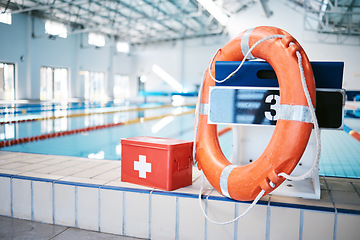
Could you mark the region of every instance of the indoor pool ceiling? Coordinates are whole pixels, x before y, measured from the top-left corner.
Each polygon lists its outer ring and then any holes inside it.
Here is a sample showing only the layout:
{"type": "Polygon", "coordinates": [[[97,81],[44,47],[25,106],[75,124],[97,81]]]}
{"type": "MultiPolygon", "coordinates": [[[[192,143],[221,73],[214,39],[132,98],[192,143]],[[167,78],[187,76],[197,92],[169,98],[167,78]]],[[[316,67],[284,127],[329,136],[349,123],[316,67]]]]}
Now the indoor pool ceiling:
{"type": "MultiPolygon", "coordinates": [[[[205,10],[197,0],[74,0],[17,0],[5,1],[1,0],[1,4],[4,8],[8,3],[8,9],[11,9],[12,14],[31,12],[32,15],[40,17],[47,18],[62,22],[69,26],[70,30],[67,35],[86,32],[97,32],[116,37],[117,39],[135,44],[178,39],[199,37],[223,34],[225,27],[220,22],[205,10]]],[[[255,2],[246,0],[225,0],[220,8],[224,16],[228,17],[232,14],[255,2]]]]}
{"type": "MultiPolygon", "coordinates": [[[[104,34],[119,41],[124,41],[134,44],[143,44],[147,43],[217,35],[226,33],[226,22],[232,15],[237,14],[256,4],[260,5],[264,11],[260,14],[272,17],[271,4],[268,0],[225,0],[209,1],[216,4],[218,15],[204,5],[205,0],[1,0],[0,6],[13,14],[28,13],[34,16],[62,22],[68,26],[68,35],[82,33],[95,32],[104,34]]],[[[354,35],[360,34],[360,0],[287,0],[289,8],[295,6],[305,14],[305,20],[316,24],[308,25],[310,29],[320,32],[354,35]]]]}

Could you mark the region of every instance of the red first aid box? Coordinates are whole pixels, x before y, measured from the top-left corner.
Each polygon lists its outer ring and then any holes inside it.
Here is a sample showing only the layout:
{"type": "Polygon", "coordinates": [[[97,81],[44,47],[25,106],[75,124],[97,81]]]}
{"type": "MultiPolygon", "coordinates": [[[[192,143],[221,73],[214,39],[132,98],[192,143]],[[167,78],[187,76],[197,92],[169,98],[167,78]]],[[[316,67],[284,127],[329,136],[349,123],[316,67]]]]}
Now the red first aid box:
{"type": "Polygon", "coordinates": [[[193,142],[181,140],[164,138],[141,136],[121,139],[121,181],[128,182],[169,191],[184,187],[192,184],[192,156],[193,142]]]}

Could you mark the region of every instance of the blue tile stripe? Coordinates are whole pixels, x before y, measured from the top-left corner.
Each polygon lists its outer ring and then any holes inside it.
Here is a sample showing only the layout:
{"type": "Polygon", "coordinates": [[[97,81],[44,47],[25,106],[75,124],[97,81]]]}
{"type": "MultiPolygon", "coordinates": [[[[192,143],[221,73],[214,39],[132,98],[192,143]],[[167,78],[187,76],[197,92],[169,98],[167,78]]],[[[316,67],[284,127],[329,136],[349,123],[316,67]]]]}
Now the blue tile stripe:
{"type": "Polygon", "coordinates": [[[300,211],[300,219],[299,234],[299,240],[302,240],[303,238],[303,234],[304,218],[304,211],[302,208],[300,211]]]}
{"type": "Polygon", "coordinates": [[[179,218],[180,208],[179,203],[179,199],[180,198],[176,197],[176,212],[175,227],[175,237],[174,235],[175,239],[174,237],[175,240],[179,240],[179,224],[180,226],[179,220],[180,222],[179,218]]]}
{"type": "MultiPolygon", "coordinates": [[[[204,239],[207,240],[208,236],[207,231],[208,233],[208,220],[204,215],[204,239]]],[[[204,208],[205,208],[204,211],[205,209],[205,214],[208,215],[208,195],[207,195],[204,208]]]]}
{"type": "Polygon", "coordinates": [[[150,190],[146,189],[129,188],[127,187],[111,186],[107,185],[98,185],[100,189],[113,190],[117,191],[130,192],[142,193],[151,194],[149,193],[153,190],[149,189],[150,190]]]}
{"type": "Polygon", "coordinates": [[[265,239],[268,240],[270,239],[270,230],[271,214],[271,209],[270,207],[271,195],[268,200],[267,206],[266,219],[266,232],[265,239]]]}
{"type": "Polygon", "coordinates": [[[149,225],[148,226],[148,239],[152,239],[151,236],[151,229],[152,225],[151,227],[152,220],[151,222],[152,214],[152,195],[153,191],[151,191],[149,195],[149,214],[148,218],[149,216],[148,221],[149,225]]]}
{"type": "Polygon", "coordinates": [[[32,180],[30,183],[30,187],[31,193],[30,192],[31,196],[31,220],[34,220],[34,185],[32,180]]]}
{"type": "Polygon", "coordinates": [[[11,213],[11,217],[14,217],[13,210],[13,184],[11,176],[10,178],[10,205],[11,213]]]}
{"type": "Polygon", "coordinates": [[[98,231],[101,232],[101,192],[99,187],[98,192],[98,231]]]}
{"type": "Polygon", "coordinates": [[[102,186],[97,184],[83,183],[70,181],[56,180],[55,179],[54,184],[69,185],[77,187],[81,187],[94,188],[98,188],[102,186]]]}
{"type": "MultiPolygon", "coordinates": [[[[57,180],[44,178],[32,177],[17,175],[12,175],[11,177],[14,179],[28,180],[32,181],[47,182],[53,182],[57,180]]],[[[1,177],[1,173],[0,175],[1,177]]]]}
{"type": "MultiPolygon", "coordinates": [[[[234,239],[238,239],[238,223],[239,221],[237,220],[234,225],[234,239]]],[[[234,217],[235,219],[238,215],[239,217],[239,204],[236,203],[235,206],[234,217]]]]}
{"type": "Polygon", "coordinates": [[[336,204],[333,197],[332,192],[325,178],[323,177],[324,184],[328,193],[330,199],[333,205],[335,211],[334,215],[334,219],[333,234],[333,240],[336,240],[337,234],[337,226],[338,214],[338,210],[336,206],[336,204]]]}
{"type": "MultiPolygon", "coordinates": [[[[75,207],[74,205],[75,209],[75,226],[73,226],[77,228],[78,226],[78,187],[76,186],[74,187],[75,195],[75,207]]],[[[70,183],[69,185],[71,185],[70,183]]]]}
{"type": "Polygon", "coordinates": [[[337,208],[337,213],[350,214],[360,215],[360,210],[348,209],[337,208]]]}
{"type": "Polygon", "coordinates": [[[55,223],[55,192],[54,183],[52,183],[52,221],[54,225],[55,223]]]}
{"type": "MultiPolygon", "coordinates": [[[[187,193],[173,192],[168,192],[159,190],[147,189],[134,188],[114,186],[95,184],[74,182],[72,181],[57,180],[44,178],[32,177],[0,173],[0,177],[3,177],[13,179],[19,179],[32,181],[49,182],[56,184],[68,185],[78,187],[83,187],[94,188],[119,191],[126,192],[134,192],[138,193],[162,195],[178,197],[193,198],[198,198],[198,194],[187,193]]],[[[273,206],[289,208],[309,210],[328,212],[335,212],[335,209],[332,207],[327,207],[308,205],[302,204],[298,204],[279,202],[275,202],[271,201],[269,206],[273,206]]],[[[244,201],[238,201],[228,198],[220,196],[209,196],[208,199],[211,200],[246,203],[250,204],[252,202],[244,201]]],[[[360,215],[360,210],[352,209],[337,208],[337,212],[340,213],[360,215]]],[[[268,205],[268,201],[261,200],[256,204],[263,205],[268,205]]],[[[11,198],[12,196],[12,188],[11,190],[11,198]]],[[[203,196],[204,199],[207,196],[203,196]]],[[[11,209],[12,212],[12,206],[11,209]]]]}
{"type": "Polygon", "coordinates": [[[122,235],[126,236],[126,211],[127,213],[126,208],[126,192],[124,192],[123,195],[123,216],[121,217],[123,217],[122,221],[123,219],[122,224],[122,235]]]}
{"type": "MultiPolygon", "coordinates": [[[[308,210],[322,211],[327,212],[335,212],[335,209],[331,207],[327,207],[317,206],[310,205],[294,204],[290,203],[276,202],[270,202],[270,206],[284,207],[287,208],[301,209],[308,210]]],[[[360,210],[359,213],[360,215],[360,210]]]]}

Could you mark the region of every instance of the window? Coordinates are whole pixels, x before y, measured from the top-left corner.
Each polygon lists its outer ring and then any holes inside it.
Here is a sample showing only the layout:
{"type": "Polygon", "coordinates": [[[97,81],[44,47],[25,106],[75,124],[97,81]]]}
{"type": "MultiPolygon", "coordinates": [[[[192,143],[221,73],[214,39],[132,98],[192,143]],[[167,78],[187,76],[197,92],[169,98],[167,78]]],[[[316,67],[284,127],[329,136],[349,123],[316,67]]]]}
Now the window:
{"type": "Polygon", "coordinates": [[[3,100],[14,100],[14,96],[15,68],[15,64],[11,63],[1,63],[0,61],[0,99],[3,100]]]}
{"type": "Polygon", "coordinates": [[[125,100],[123,99],[129,98],[129,93],[130,89],[129,84],[129,77],[130,76],[117,74],[114,78],[114,89],[113,93],[114,95],[114,99],[121,100],[125,100]]]}
{"type": "Polygon", "coordinates": [[[67,38],[67,29],[65,25],[61,23],[51,21],[47,20],[46,19],[45,26],[45,32],[50,35],[54,36],[58,36],[63,38],[67,38]]]}
{"type": "Polygon", "coordinates": [[[0,22],[3,23],[11,25],[12,21],[12,17],[11,13],[7,12],[5,12],[5,8],[0,8],[0,22]]]}
{"type": "Polygon", "coordinates": [[[40,86],[40,100],[66,100],[68,97],[68,69],[64,68],[41,67],[40,86]]]}
{"type": "Polygon", "coordinates": [[[120,52],[125,53],[129,53],[130,49],[129,43],[125,42],[118,42],[116,46],[117,47],[117,51],[120,52]]]}
{"type": "Polygon", "coordinates": [[[0,140],[5,140],[14,139],[15,137],[15,124],[1,124],[0,127],[0,140]]]}
{"type": "Polygon", "coordinates": [[[139,77],[138,78],[138,95],[140,96],[145,93],[145,84],[147,80],[147,77],[145,76],[141,76],[139,77]]]}
{"type": "Polygon", "coordinates": [[[85,71],[84,74],[84,86],[85,92],[84,94],[85,100],[95,101],[96,100],[107,100],[107,96],[105,90],[105,74],[102,72],[85,71]]]}
{"type": "Polygon", "coordinates": [[[88,43],[91,45],[98,46],[96,47],[101,47],[105,46],[105,36],[100,34],[93,33],[89,33],[88,38],[88,43]]]}

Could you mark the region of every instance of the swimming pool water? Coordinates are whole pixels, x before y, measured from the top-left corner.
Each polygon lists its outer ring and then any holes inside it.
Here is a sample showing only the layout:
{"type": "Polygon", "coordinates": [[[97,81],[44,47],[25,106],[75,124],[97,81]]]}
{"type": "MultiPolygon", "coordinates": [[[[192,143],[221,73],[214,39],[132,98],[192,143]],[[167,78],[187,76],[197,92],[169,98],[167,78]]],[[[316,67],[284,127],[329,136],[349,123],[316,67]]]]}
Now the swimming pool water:
{"type": "MultiPolygon", "coordinates": [[[[68,135],[54,138],[6,147],[2,150],[35,153],[96,158],[114,160],[120,160],[120,151],[121,153],[120,139],[123,138],[144,135],[163,137],[174,137],[186,140],[192,140],[193,122],[193,118],[190,114],[178,117],[168,116],[158,120],[140,122],[140,123],[101,129],[93,131],[83,132],[79,134],[68,135]],[[192,119],[189,122],[188,118],[192,119]]],[[[147,118],[177,112],[187,111],[189,108],[174,108],[151,109],[143,111],[137,111],[121,112],[109,114],[93,115],[82,117],[65,118],[12,124],[15,129],[15,138],[29,137],[56,131],[63,131],[118,122],[124,122],[133,119],[147,118]]]]}
{"type": "MultiPolygon", "coordinates": [[[[70,156],[114,160],[120,160],[121,150],[120,139],[135,136],[153,136],[169,138],[174,138],[193,141],[194,135],[194,114],[187,114],[179,116],[169,116],[159,119],[114,127],[64,136],[33,142],[6,147],[1,150],[6,151],[10,151],[70,156]]],[[[360,178],[360,143],[341,130],[322,130],[322,149],[319,170],[320,175],[341,177],[360,178]]],[[[122,112],[110,114],[97,115],[93,115],[82,117],[58,119],[14,124],[16,138],[27,136],[32,136],[46,133],[50,131],[68,130],[103,124],[113,122],[119,122],[131,119],[144,118],[176,112],[188,110],[188,108],[166,108],[162,109],[153,109],[144,111],[122,112]]],[[[225,156],[230,160],[232,153],[232,133],[230,132],[220,137],[220,143],[225,156]]],[[[345,124],[358,131],[360,130],[360,119],[345,118],[345,124]]]]}

